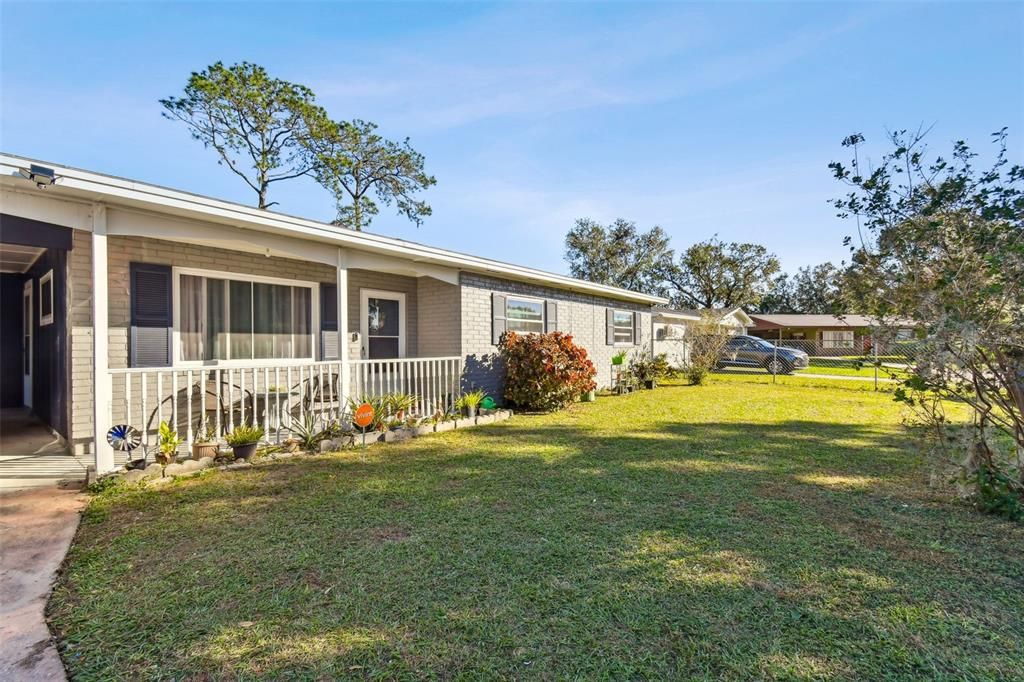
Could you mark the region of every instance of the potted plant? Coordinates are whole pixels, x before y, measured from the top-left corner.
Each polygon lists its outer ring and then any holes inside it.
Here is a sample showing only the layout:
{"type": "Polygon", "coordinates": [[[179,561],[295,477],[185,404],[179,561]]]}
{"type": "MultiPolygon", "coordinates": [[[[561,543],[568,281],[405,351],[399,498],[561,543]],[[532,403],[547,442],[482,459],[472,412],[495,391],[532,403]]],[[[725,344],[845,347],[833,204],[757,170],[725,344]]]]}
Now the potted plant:
{"type": "Polygon", "coordinates": [[[486,396],[482,390],[475,390],[463,394],[456,402],[456,408],[464,411],[465,415],[470,418],[475,418],[477,411],[480,404],[486,396]]]}
{"type": "Polygon", "coordinates": [[[404,421],[409,417],[412,410],[416,403],[416,398],[410,394],[404,393],[394,393],[385,396],[386,408],[386,412],[400,422],[404,421]]]}
{"type": "Polygon", "coordinates": [[[160,422],[158,436],[158,450],[156,454],[157,461],[162,465],[166,466],[174,461],[178,448],[182,442],[176,431],[165,421],[160,422]]]}
{"type": "Polygon", "coordinates": [[[260,441],[263,437],[264,431],[262,427],[247,425],[239,425],[226,436],[227,443],[231,448],[236,459],[248,459],[254,454],[260,441]]]}
{"type": "Polygon", "coordinates": [[[612,356],[611,360],[611,364],[617,366],[623,365],[628,352],[623,350],[612,356]]]}
{"type": "Polygon", "coordinates": [[[665,354],[650,356],[645,349],[631,359],[628,372],[635,381],[648,389],[656,388],[658,379],[668,376],[672,371],[665,354]]]}
{"type": "Polygon", "coordinates": [[[195,433],[191,448],[192,458],[198,460],[207,457],[216,458],[219,453],[219,443],[216,442],[216,433],[215,426],[207,421],[201,422],[195,433]]]}
{"type": "Polygon", "coordinates": [[[580,395],[580,402],[594,402],[596,399],[596,389],[592,389],[580,395]]]}

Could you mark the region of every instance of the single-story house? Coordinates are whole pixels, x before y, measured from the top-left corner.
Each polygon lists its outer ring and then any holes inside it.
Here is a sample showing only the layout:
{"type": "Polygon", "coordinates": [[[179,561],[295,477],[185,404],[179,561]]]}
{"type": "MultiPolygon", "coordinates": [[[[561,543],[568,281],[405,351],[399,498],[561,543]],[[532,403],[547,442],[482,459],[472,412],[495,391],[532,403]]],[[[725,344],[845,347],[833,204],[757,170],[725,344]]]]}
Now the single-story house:
{"type": "Polygon", "coordinates": [[[731,334],[736,335],[746,334],[747,328],[754,323],[741,307],[733,307],[709,310],[657,308],[653,312],[653,353],[658,354],[665,354],[671,365],[678,367],[686,362],[687,345],[686,340],[689,327],[701,321],[704,315],[710,312],[720,320],[720,324],[728,329],[731,334]]]}
{"type": "Polygon", "coordinates": [[[171,423],[189,444],[201,427],[212,426],[222,434],[235,424],[255,421],[274,434],[308,411],[325,418],[342,418],[349,397],[400,391],[415,395],[420,413],[449,409],[460,391],[480,387],[501,401],[502,368],[496,361],[496,342],[505,329],[526,333],[559,330],[572,334],[597,365],[599,386],[611,383],[611,356],[623,349],[640,353],[651,341],[653,307],[666,299],[516,265],[363,232],[117,177],[0,153],[0,271],[3,407],[27,407],[78,456],[91,457],[99,474],[116,468],[107,430],[120,423],[135,426],[150,443],[161,420],[171,423]]]}
{"type": "MultiPolygon", "coordinates": [[[[750,314],[753,322],[748,334],[772,341],[792,341],[811,347],[820,354],[864,353],[872,349],[873,329],[879,325],[873,317],[855,314],[837,315],[819,314],[750,314]]],[[[907,321],[906,326],[896,330],[895,341],[909,341],[915,337],[915,324],[907,321]]]]}

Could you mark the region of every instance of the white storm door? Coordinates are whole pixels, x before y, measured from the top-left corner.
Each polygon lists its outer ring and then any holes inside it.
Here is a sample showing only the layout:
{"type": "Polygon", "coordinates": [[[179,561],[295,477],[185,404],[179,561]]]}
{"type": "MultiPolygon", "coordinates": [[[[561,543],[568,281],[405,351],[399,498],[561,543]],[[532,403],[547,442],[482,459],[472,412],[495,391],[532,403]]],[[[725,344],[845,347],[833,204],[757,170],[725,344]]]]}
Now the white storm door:
{"type": "Polygon", "coordinates": [[[361,357],[365,359],[387,359],[402,358],[406,356],[405,293],[362,289],[360,295],[361,339],[361,357]]]}

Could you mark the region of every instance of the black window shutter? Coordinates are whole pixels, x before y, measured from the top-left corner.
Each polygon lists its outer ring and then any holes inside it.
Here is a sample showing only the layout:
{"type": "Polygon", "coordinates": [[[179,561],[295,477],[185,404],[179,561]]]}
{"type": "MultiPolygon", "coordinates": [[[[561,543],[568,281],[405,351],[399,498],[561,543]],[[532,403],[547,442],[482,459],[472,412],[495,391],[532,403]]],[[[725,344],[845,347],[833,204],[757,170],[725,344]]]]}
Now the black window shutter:
{"type": "Polygon", "coordinates": [[[172,301],[171,266],[141,263],[130,263],[131,328],[130,339],[130,362],[132,367],[162,367],[171,365],[172,301]]]}
{"type": "Polygon", "coordinates": [[[545,303],[545,331],[549,333],[559,330],[558,311],[558,305],[556,301],[547,300],[545,303]]]}
{"type": "Polygon", "coordinates": [[[337,287],[336,283],[320,283],[320,326],[321,330],[320,341],[321,357],[325,360],[334,360],[339,358],[338,319],[337,287]]]}
{"type": "Polygon", "coordinates": [[[492,291],[492,344],[496,345],[499,343],[501,335],[505,332],[507,327],[506,316],[506,296],[492,291]]]}
{"type": "Polygon", "coordinates": [[[606,308],[606,345],[614,345],[614,310],[610,308],[606,308]]]}
{"type": "Polygon", "coordinates": [[[634,311],[633,316],[633,345],[639,345],[641,338],[641,313],[638,311],[634,311]]]}

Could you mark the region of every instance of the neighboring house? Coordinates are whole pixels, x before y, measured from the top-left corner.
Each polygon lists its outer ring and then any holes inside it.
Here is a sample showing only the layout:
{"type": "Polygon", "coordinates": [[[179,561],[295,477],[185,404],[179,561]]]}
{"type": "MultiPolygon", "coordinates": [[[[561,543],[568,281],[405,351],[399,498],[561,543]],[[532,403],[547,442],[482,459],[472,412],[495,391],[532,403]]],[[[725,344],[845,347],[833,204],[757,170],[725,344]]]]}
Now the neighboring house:
{"type": "Polygon", "coordinates": [[[310,412],[326,418],[341,418],[348,398],[399,390],[414,394],[422,413],[448,408],[461,390],[480,386],[500,401],[502,373],[495,346],[505,329],[526,333],[559,330],[572,334],[594,360],[601,386],[611,383],[611,357],[621,349],[640,350],[651,341],[652,307],[665,299],[510,264],[334,226],[184,192],[82,170],[53,165],[54,185],[43,167],[33,173],[30,159],[0,154],[0,297],[3,303],[3,407],[26,405],[77,454],[90,453],[100,474],[116,466],[106,435],[112,424],[133,424],[149,442],[161,419],[169,421],[188,442],[204,420],[223,432],[235,424],[256,420],[277,437],[289,420],[310,412]]]}
{"type": "Polygon", "coordinates": [[[733,307],[708,311],[692,309],[679,309],[657,308],[653,311],[653,353],[658,354],[665,354],[673,366],[680,367],[686,362],[687,352],[687,335],[690,327],[701,320],[703,315],[709,312],[720,318],[721,322],[733,335],[746,333],[746,329],[753,323],[750,317],[739,307],[733,307]]]}
{"type": "MultiPolygon", "coordinates": [[[[794,341],[811,347],[821,354],[858,354],[871,350],[873,331],[877,324],[873,317],[851,314],[838,316],[822,314],[752,314],[753,324],[748,333],[772,341],[794,341]]],[[[895,341],[908,341],[913,339],[915,334],[914,323],[908,322],[905,327],[896,329],[895,341]]]]}

